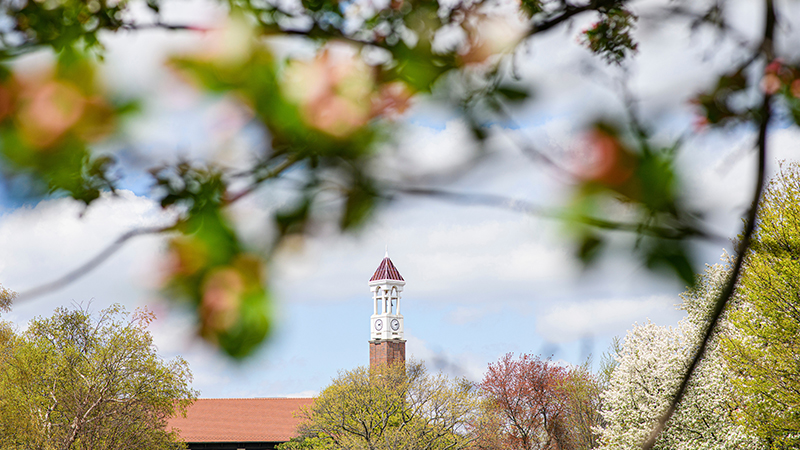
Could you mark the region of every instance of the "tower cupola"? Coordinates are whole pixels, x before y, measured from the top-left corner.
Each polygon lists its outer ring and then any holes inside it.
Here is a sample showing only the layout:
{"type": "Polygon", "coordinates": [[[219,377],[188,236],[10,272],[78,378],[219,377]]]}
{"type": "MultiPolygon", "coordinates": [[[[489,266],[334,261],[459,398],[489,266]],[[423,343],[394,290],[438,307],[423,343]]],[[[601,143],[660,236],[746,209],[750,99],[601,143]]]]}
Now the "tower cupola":
{"type": "Polygon", "coordinates": [[[373,313],[370,319],[370,365],[385,363],[391,364],[400,361],[405,362],[405,346],[403,317],[401,313],[401,294],[406,283],[389,257],[387,249],[385,256],[369,281],[369,285],[373,302],[373,313]]]}

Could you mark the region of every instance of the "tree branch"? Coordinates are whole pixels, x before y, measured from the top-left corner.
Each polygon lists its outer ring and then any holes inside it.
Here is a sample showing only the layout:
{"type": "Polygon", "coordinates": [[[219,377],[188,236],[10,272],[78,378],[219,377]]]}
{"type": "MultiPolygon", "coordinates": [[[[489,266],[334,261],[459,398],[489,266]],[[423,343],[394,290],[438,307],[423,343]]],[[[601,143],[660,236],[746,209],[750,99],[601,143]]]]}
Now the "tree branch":
{"type": "Polygon", "coordinates": [[[463,203],[501,208],[516,212],[520,212],[545,218],[563,220],[569,220],[601,229],[612,231],[619,231],[639,233],[664,239],[677,240],[694,237],[727,242],[724,237],[691,227],[685,226],[672,228],[635,223],[616,222],[585,215],[577,215],[545,208],[527,201],[491,194],[478,194],[464,193],[442,190],[434,188],[396,187],[389,190],[405,195],[422,196],[453,201],[459,203],[463,203]]]}
{"type": "MultiPolygon", "coordinates": [[[[751,242],[756,223],[759,202],[764,188],[766,168],[767,140],[768,123],[771,115],[771,103],[772,95],[765,91],[759,115],[759,132],[757,140],[758,155],[757,178],[752,200],[752,205],[747,214],[742,237],[739,243],[733,269],[715,304],[703,334],[703,338],[696,350],[689,366],[667,410],[659,419],[647,440],[642,445],[643,450],[651,450],[683,397],[693,374],[702,359],[722,314],[733,295],[742,270],[744,259],[751,242]]],[[[766,7],[764,39],[761,49],[768,62],[773,58],[775,17],[774,6],[772,0],[765,0],[766,7]]]]}
{"type": "Polygon", "coordinates": [[[169,24],[158,21],[158,22],[142,24],[132,23],[126,23],[121,26],[120,29],[132,31],[146,30],[151,29],[178,30],[197,31],[207,31],[207,29],[202,27],[190,25],[176,24],[169,24]]]}
{"type": "Polygon", "coordinates": [[[683,17],[692,21],[691,26],[692,29],[701,24],[706,24],[718,29],[720,33],[726,33],[731,36],[740,47],[745,48],[749,47],[751,42],[747,35],[723,19],[717,6],[713,6],[704,13],[696,11],[682,4],[674,4],[662,8],[661,10],[653,14],[640,14],[641,19],[649,19],[656,23],[662,23],[667,20],[678,17],[683,17]]]}
{"type": "Polygon", "coordinates": [[[533,26],[528,34],[530,36],[550,29],[566,21],[579,14],[593,9],[597,6],[595,0],[585,5],[579,6],[567,5],[562,14],[551,18],[533,26]]]}
{"type": "Polygon", "coordinates": [[[538,24],[534,24],[527,36],[531,36],[555,27],[575,16],[588,11],[595,11],[602,7],[609,8],[622,6],[628,1],[624,0],[592,0],[584,5],[577,6],[564,2],[564,8],[560,15],[548,19],[538,24]]]}
{"type": "Polygon", "coordinates": [[[62,288],[72,283],[93,270],[119,250],[129,240],[138,236],[163,233],[174,228],[175,224],[172,225],[159,227],[146,227],[134,229],[122,235],[113,242],[94,257],[82,265],[63,276],[50,282],[43,284],[21,293],[16,297],[15,301],[22,301],[31,299],[54,291],[62,288]]]}
{"type": "Polygon", "coordinates": [[[261,183],[269,179],[275,178],[291,167],[291,166],[297,162],[297,159],[293,157],[288,157],[275,167],[264,174],[259,176],[248,186],[241,191],[234,194],[226,194],[222,204],[229,205],[248,195],[253,192],[261,186],[261,183]]]}

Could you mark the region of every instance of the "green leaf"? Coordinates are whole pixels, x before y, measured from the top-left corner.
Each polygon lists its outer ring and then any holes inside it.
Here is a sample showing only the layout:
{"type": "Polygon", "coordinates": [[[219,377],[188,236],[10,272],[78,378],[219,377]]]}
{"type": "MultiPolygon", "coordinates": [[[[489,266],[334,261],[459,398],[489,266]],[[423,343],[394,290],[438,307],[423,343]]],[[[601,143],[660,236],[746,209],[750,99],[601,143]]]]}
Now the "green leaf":
{"type": "Polygon", "coordinates": [[[348,230],[356,228],[364,223],[374,209],[377,198],[377,193],[373,186],[364,180],[353,184],[347,193],[346,198],[345,207],[340,224],[341,230],[348,230]]]}
{"type": "Polygon", "coordinates": [[[696,280],[696,271],[689,257],[685,244],[679,241],[667,242],[660,240],[647,251],[645,259],[648,269],[666,268],[672,271],[690,288],[695,286],[696,280]]]}
{"type": "Polygon", "coordinates": [[[269,334],[271,330],[271,303],[269,295],[265,292],[257,292],[245,297],[239,311],[239,320],[235,325],[219,334],[218,339],[220,347],[226,354],[236,359],[242,359],[252,354],[260,345],[269,334]]]}
{"type": "Polygon", "coordinates": [[[139,310],[130,316],[120,305],[113,305],[95,315],[84,309],[72,310],[58,308],[53,316],[33,318],[25,332],[10,332],[0,323],[0,361],[4,365],[0,375],[0,445],[4,448],[119,448],[119,442],[136,448],[157,450],[180,448],[177,435],[166,430],[164,419],[182,413],[198,394],[190,388],[191,373],[185,361],[178,357],[169,361],[160,359],[147,325],[155,318],[151,312],[139,310]],[[24,414],[20,411],[47,411],[47,426],[43,426],[38,414],[24,414]]]}
{"type": "Polygon", "coordinates": [[[663,212],[675,214],[678,208],[676,204],[676,179],[671,158],[665,157],[665,152],[647,152],[640,158],[637,170],[637,176],[642,189],[641,194],[641,203],[652,212],[663,212]]]}
{"type": "Polygon", "coordinates": [[[417,92],[431,92],[434,83],[446,72],[454,66],[454,56],[434,54],[428,42],[419,42],[415,47],[411,48],[402,41],[390,48],[397,65],[387,72],[391,79],[399,79],[404,81],[417,92]]]}
{"type": "Polygon", "coordinates": [[[790,94],[786,96],[787,104],[790,111],[791,116],[794,121],[796,125],[800,125],[800,98],[795,97],[795,96],[790,94]]]}
{"type": "Polygon", "coordinates": [[[312,200],[310,196],[304,196],[300,202],[296,205],[288,208],[283,208],[275,212],[274,216],[274,220],[278,228],[279,233],[281,236],[298,233],[302,233],[306,226],[311,208],[312,200]]]}
{"type": "Polygon", "coordinates": [[[589,265],[596,261],[601,252],[605,242],[597,235],[589,233],[586,233],[582,238],[578,247],[577,254],[578,258],[586,265],[589,265]]]}

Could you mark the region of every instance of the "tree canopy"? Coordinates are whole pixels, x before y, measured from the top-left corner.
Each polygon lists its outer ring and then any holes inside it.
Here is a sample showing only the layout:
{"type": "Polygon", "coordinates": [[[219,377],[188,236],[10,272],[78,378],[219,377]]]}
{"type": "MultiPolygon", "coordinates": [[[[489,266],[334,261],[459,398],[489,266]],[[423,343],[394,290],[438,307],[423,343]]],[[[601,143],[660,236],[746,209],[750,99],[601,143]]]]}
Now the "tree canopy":
{"type": "Polygon", "coordinates": [[[800,252],[800,169],[796,164],[786,164],[771,181],[762,201],[760,219],[738,288],[735,307],[731,313],[732,330],[723,341],[725,356],[731,368],[733,384],[744,399],[739,418],[750,429],[770,444],[770,448],[793,448],[800,444],[800,369],[798,365],[800,325],[800,289],[798,257],[800,252]]]}
{"type": "Polygon", "coordinates": [[[480,387],[486,398],[486,408],[481,426],[477,428],[477,445],[483,449],[523,449],[527,450],[572,449],[588,449],[596,447],[595,427],[600,425],[598,417],[600,385],[587,368],[577,367],[567,368],[546,360],[525,354],[515,358],[509,353],[489,366],[480,387]]]}
{"type": "Polygon", "coordinates": [[[11,306],[13,300],[16,295],[16,293],[0,285],[0,312],[6,312],[10,310],[11,306]]]}
{"type": "Polygon", "coordinates": [[[167,419],[184,411],[197,394],[189,387],[191,375],[187,365],[180,357],[166,362],[158,356],[146,327],[154,317],[148,311],[138,311],[130,317],[119,305],[93,315],[85,310],[58,309],[52,317],[34,319],[25,332],[12,334],[9,340],[0,343],[0,447],[11,449],[133,449],[137,448],[172,449],[182,445],[176,433],[165,431],[167,419]]]}
{"type": "Polygon", "coordinates": [[[397,450],[407,449],[454,450],[470,448],[473,438],[469,431],[476,422],[479,403],[474,386],[464,380],[451,380],[441,374],[429,374],[422,363],[410,362],[406,364],[381,365],[369,368],[361,367],[343,372],[324,389],[309,408],[302,412],[301,417],[303,421],[299,427],[300,438],[282,445],[283,450],[304,449],[351,449],[355,448],[397,450]]]}

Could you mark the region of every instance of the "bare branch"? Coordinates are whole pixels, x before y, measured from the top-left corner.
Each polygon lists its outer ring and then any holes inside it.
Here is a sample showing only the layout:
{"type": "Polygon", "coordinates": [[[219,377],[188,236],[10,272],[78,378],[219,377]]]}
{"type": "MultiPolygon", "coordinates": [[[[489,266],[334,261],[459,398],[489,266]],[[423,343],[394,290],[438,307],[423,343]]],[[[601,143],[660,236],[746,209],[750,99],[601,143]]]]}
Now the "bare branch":
{"type": "Polygon", "coordinates": [[[534,25],[528,35],[531,36],[548,30],[564,22],[581,13],[596,9],[598,3],[614,3],[614,1],[609,1],[603,2],[597,1],[593,1],[589,3],[581,6],[575,6],[567,4],[561,14],[534,25]]]}
{"type": "MultiPolygon", "coordinates": [[[[752,205],[747,214],[742,238],[739,243],[733,269],[715,304],[703,334],[703,338],[696,350],[691,362],[667,410],[658,421],[647,440],[642,445],[643,450],[651,450],[683,397],[693,374],[703,357],[707,346],[713,335],[720,318],[728,303],[733,296],[742,268],[746,253],[751,243],[752,235],[754,231],[758,212],[758,204],[762,194],[765,183],[768,123],[771,116],[771,103],[772,95],[765,92],[759,115],[759,132],[757,140],[758,157],[757,174],[757,179],[753,194],[752,205]]],[[[773,41],[775,22],[775,12],[772,0],[765,0],[766,6],[766,19],[762,51],[768,61],[772,59],[774,46],[773,41]]]]}
{"type": "MultiPolygon", "coordinates": [[[[559,162],[545,152],[533,145],[529,139],[524,142],[520,142],[516,139],[512,139],[513,143],[516,145],[523,155],[535,162],[541,162],[554,169],[557,173],[566,177],[571,180],[577,179],[577,175],[570,169],[564,166],[559,162]]],[[[497,112],[502,116],[503,120],[509,123],[515,128],[522,130],[524,129],[513,117],[505,104],[499,103],[497,112]]]]}
{"type": "Polygon", "coordinates": [[[266,173],[257,177],[252,183],[240,192],[234,194],[226,195],[224,202],[225,206],[231,204],[248,195],[260,187],[261,183],[269,179],[277,177],[297,162],[297,159],[293,157],[288,157],[274,168],[266,173]]]}
{"type": "Polygon", "coordinates": [[[120,28],[125,30],[134,31],[153,29],[174,30],[199,31],[207,31],[205,28],[197,26],[180,24],[170,24],[157,21],[159,22],[142,24],[132,23],[123,24],[120,28]]]}
{"type": "Polygon", "coordinates": [[[687,226],[672,228],[636,223],[616,222],[589,216],[572,214],[559,210],[548,209],[527,201],[492,194],[462,193],[431,188],[397,187],[390,190],[400,194],[436,198],[461,203],[494,207],[537,216],[544,218],[572,221],[604,230],[640,233],[664,239],[679,240],[694,237],[723,242],[727,242],[727,238],[702,230],[687,226]]]}
{"type": "Polygon", "coordinates": [[[118,251],[129,240],[135,237],[145,235],[162,233],[173,229],[176,225],[172,225],[159,227],[146,227],[134,229],[122,235],[113,242],[94,257],[82,265],[63,276],[50,282],[43,284],[21,293],[16,297],[16,301],[25,301],[54,291],[62,288],[70,284],[90,272],[118,251]]]}
{"type": "Polygon", "coordinates": [[[706,24],[715,28],[731,37],[740,47],[747,48],[751,46],[751,41],[746,34],[736,28],[722,17],[717,6],[712,7],[703,13],[696,11],[685,5],[676,3],[665,7],[658,11],[652,14],[644,13],[640,15],[642,20],[649,20],[656,25],[661,24],[668,20],[676,18],[681,18],[690,19],[692,30],[701,24],[706,24]]]}

